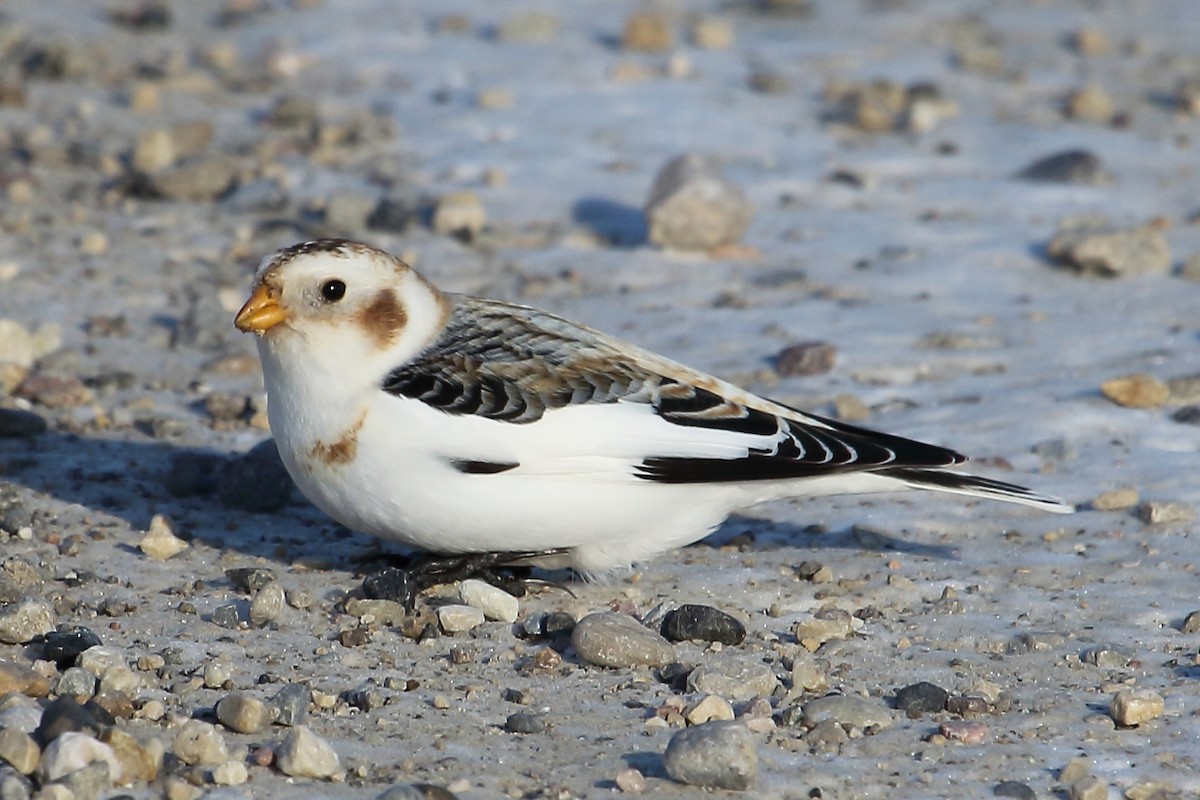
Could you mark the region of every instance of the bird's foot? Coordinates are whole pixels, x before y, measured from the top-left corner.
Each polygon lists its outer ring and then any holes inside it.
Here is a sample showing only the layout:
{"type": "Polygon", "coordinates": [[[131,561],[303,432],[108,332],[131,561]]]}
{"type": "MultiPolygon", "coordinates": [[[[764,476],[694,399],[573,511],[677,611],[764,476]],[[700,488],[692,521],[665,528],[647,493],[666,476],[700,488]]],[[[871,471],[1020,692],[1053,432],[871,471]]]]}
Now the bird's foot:
{"type": "Polygon", "coordinates": [[[405,558],[402,565],[388,567],[364,579],[363,588],[368,597],[394,600],[402,603],[410,613],[415,607],[417,596],[432,587],[473,578],[480,580],[522,598],[530,585],[554,586],[570,593],[565,585],[531,577],[532,564],[540,558],[557,555],[562,551],[545,551],[528,553],[478,553],[448,556],[422,554],[405,558]]]}

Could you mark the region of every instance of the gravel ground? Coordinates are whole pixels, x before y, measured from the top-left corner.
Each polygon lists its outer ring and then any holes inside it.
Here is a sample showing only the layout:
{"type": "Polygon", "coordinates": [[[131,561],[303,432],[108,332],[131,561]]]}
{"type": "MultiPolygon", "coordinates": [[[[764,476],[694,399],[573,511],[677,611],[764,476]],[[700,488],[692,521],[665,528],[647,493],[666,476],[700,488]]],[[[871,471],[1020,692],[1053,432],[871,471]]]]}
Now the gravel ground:
{"type": "Polygon", "coordinates": [[[153,4],[10,0],[0,10],[0,538],[0,798],[344,798],[413,798],[697,796],[718,787],[763,797],[1186,797],[1200,794],[1200,630],[1193,471],[1200,435],[1198,126],[1200,119],[1199,13],[1192,0],[974,3],[909,0],[518,4],[312,0],[153,4]],[[706,540],[601,583],[540,587],[519,601],[449,584],[424,596],[413,614],[362,595],[387,548],[335,525],[293,492],[269,444],[257,358],[231,321],[262,255],[303,238],[355,237],[400,254],[443,287],[543,306],[793,404],[964,450],[976,469],[1081,503],[1071,518],[926,493],[771,504],[736,517],[706,540]],[[713,240],[695,240],[643,210],[662,167],[683,152],[701,156],[719,202],[675,210],[677,224],[711,212],[713,240]]]}

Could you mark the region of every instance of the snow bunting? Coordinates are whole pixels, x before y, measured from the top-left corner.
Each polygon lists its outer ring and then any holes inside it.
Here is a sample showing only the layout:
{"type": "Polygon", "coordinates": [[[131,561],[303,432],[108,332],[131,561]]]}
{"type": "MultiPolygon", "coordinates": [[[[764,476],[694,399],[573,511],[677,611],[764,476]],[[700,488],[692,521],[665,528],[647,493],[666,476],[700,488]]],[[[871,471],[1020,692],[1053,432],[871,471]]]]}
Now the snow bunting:
{"type": "Polygon", "coordinates": [[[265,258],[256,274],[252,294],[235,318],[238,329],[257,334],[267,393],[270,426],[284,464],[303,493],[330,517],[353,529],[435,554],[532,553],[588,576],[604,573],[706,537],[732,510],[775,499],[921,488],[1014,502],[1053,512],[1070,512],[1072,506],[1015,485],[944,469],[966,459],[949,449],[841,423],[777,403],[587,327],[528,307],[441,291],[397,258],[355,241],[328,239],[297,244],[265,258]]]}

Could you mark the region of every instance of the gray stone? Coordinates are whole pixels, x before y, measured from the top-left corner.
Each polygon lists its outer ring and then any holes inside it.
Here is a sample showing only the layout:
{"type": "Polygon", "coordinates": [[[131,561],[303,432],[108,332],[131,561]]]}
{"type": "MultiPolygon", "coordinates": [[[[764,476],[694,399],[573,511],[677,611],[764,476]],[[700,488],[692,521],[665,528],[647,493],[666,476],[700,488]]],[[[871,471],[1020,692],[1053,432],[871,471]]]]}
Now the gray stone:
{"type": "Polygon", "coordinates": [[[607,667],[619,667],[642,666],[661,667],[675,660],[674,648],[664,638],[643,626],[629,615],[612,612],[600,612],[587,615],[578,621],[572,633],[572,644],[578,656],[587,663],[607,667]]]}
{"type": "Polygon", "coordinates": [[[251,624],[256,627],[261,627],[277,619],[282,612],[285,605],[286,598],[284,589],[276,582],[270,582],[257,591],[250,605],[248,616],[251,624]]]}
{"type": "Polygon", "coordinates": [[[26,733],[19,730],[6,728],[0,730],[0,758],[24,775],[32,774],[39,762],[41,755],[40,749],[35,741],[26,733]]]}
{"type": "Polygon", "coordinates": [[[757,777],[758,766],[757,743],[753,734],[738,722],[719,721],[706,723],[681,730],[672,736],[664,755],[664,766],[669,776],[680,783],[711,788],[745,790],[753,785],[757,777]]]}
{"type": "Polygon", "coordinates": [[[24,644],[55,629],[55,616],[51,607],[43,601],[30,599],[15,605],[9,605],[0,610],[0,642],[7,644],[24,644]]]}
{"type": "Polygon", "coordinates": [[[307,714],[311,693],[310,689],[302,684],[295,683],[285,685],[271,700],[272,705],[279,711],[275,723],[289,727],[302,724],[307,714]]]}
{"type": "Polygon", "coordinates": [[[276,765],[281,772],[292,777],[313,778],[328,778],[337,772],[340,766],[337,754],[328,743],[304,726],[295,726],[276,750],[276,765]]]}
{"type": "Polygon", "coordinates": [[[658,173],[645,207],[650,242],[659,246],[688,250],[703,250],[739,241],[750,225],[753,209],[743,190],[722,176],[711,161],[701,156],[689,154],[673,158],[658,173]]]}
{"type": "Polygon", "coordinates": [[[265,440],[243,455],[229,460],[219,469],[217,477],[217,493],[224,504],[231,508],[260,513],[269,513],[281,509],[289,502],[293,484],[280,458],[274,440],[265,440]]]}
{"type": "Polygon", "coordinates": [[[71,667],[64,671],[60,676],[55,689],[58,695],[89,698],[95,694],[97,685],[97,676],[87,670],[80,667],[71,667]]]}
{"type": "Polygon", "coordinates": [[[759,659],[735,653],[722,653],[707,660],[689,674],[687,681],[687,691],[691,693],[715,694],[735,702],[747,701],[756,697],[767,697],[772,694],[778,682],[773,669],[759,659]]]}
{"type": "Polygon", "coordinates": [[[826,721],[833,721],[846,730],[882,729],[891,726],[894,721],[893,714],[881,700],[856,696],[830,695],[806,703],[803,708],[804,724],[810,728],[826,721]]]}
{"type": "Polygon", "coordinates": [[[1048,254],[1054,259],[1070,266],[1082,273],[1106,277],[1121,277],[1143,274],[1165,274],[1170,270],[1172,262],[1170,248],[1161,231],[1150,226],[1125,230],[1115,230],[1104,226],[1084,224],[1064,224],[1048,246],[1048,254]]]}
{"type": "Polygon", "coordinates": [[[1113,179],[1112,175],[1105,169],[1100,158],[1089,151],[1076,149],[1056,153],[1037,160],[1018,172],[1016,177],[1026,180],[1038,182],[1095,186],[1111,183],[1113,179]]]}

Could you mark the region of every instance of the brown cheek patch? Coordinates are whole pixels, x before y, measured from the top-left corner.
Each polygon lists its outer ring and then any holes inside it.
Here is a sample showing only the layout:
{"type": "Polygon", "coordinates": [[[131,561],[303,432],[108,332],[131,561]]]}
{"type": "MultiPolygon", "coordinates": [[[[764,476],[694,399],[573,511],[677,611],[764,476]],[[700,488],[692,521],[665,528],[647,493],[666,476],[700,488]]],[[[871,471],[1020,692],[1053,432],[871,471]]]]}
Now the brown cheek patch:
{"type": "Polygon", "coordinates": [[[394,292],[389,289],[383,289],[365,306],[356,315],[356,321],[367,333],[373,341],[381,347],[389,345],[397,338],[407,322],[407,318],[403,308],[397,300],[394,292]]]}
{"type": "Polygon", "coordinates": [[[329,466],[336,466],[346,464],[353,460],[357,452],[357,442],[360,431],[368,413],[364,410],[355,423],[341,434],[334,442],[326,444],[323,440],[318,440],[310,450],[312,457],[329,466]]]}

